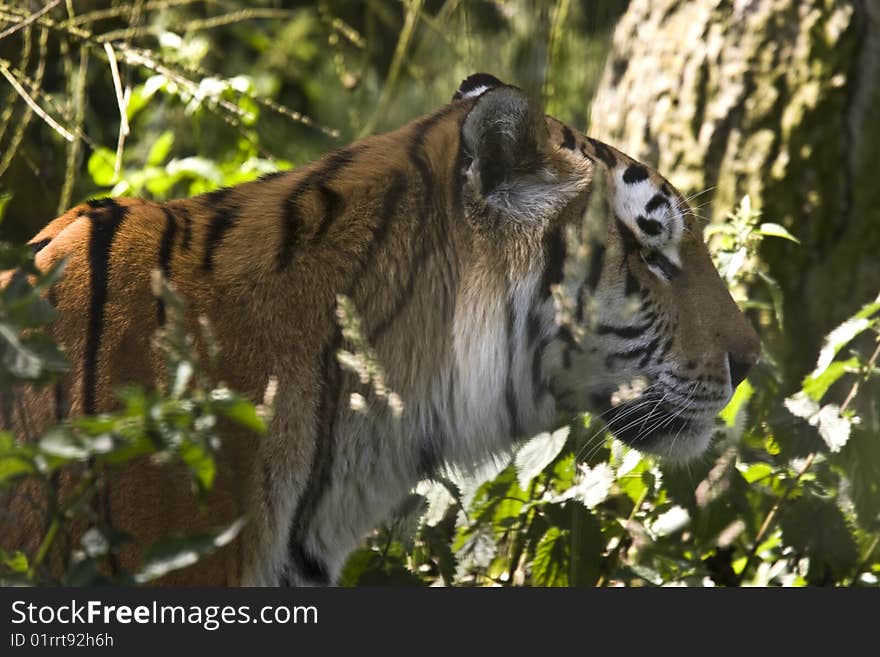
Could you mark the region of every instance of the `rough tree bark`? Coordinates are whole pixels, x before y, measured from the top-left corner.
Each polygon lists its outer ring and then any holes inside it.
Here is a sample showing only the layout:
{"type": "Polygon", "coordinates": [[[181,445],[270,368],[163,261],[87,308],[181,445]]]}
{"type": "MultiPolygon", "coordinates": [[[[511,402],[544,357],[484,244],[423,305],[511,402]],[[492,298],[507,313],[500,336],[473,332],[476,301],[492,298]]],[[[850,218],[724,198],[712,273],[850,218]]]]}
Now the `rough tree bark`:
{"type": "Polygon", "coordinates": [[[700,210],[711,218],[725,215],[747,192],[766,220],[781,223],[802,240],[802,247],[779,240],[766,240],[763,254],[786,293],[786,361],[793,381],[811,367],[823,334],[878,293],[880,276],[880,0],[633,0],[616,29],[611,53],[591,113],[591,133],[655,165],[681,189],[692,193],[712,188],[711,202],[700,210]]]}

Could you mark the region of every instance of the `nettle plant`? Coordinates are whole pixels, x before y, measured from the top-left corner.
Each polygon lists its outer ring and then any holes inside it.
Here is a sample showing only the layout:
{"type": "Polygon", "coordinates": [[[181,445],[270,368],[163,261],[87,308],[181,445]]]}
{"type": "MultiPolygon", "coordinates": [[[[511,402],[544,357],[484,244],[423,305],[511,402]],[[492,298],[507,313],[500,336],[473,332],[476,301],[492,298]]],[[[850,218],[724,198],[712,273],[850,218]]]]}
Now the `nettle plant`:
{"type": "MultiPolygon", "coordinates": [[[[169,536],[148,547],[138,572],[122,572],[115,565],[115,555],[132,539],[107,523],[100,511],[102,493],[117,469],[136,458],[162,462],[177,460],[185,464],[195,497],[201,501],[214,484],[216,455],[219,444],[218,422],[225,419],[260,433],[265,431],[264,410],[209,378],[197,357],[192,337],[183,329],[183,303],[157,274],[154,291],[163,298],[169,322],[156,338],[165,358],[167,383],[154,392],[135,387],[119,391],[119,411],[62,422],[38,436],[16,394],[21,385],[53,386],[68,367],[63,354],[42,329],[56,318],[47,291],[62,273],[62,267],[43,273],[34,267],[29,248],[0,243],[0,269],[16,271],[0,295],[0,388],[5,424],[17,426],[20,435],[0,431],[0,512],[7,512],[9,495],[32,495],[35,512],[43,514],[45,529],[29,559],[23,552],[0,552],[0,585],[25,584],[50,585],[145,584],[175,569],[185,567],[235,538],[242,526],[243,518],[209,533],[186,536],[169,536]],[[74,544],[69,537],[82,535],[74,544]]],[[[206,344],[210,344],[209,331],[204,327],[206,344]]]]}
{"type": "MultiPolygon", "coordinates": [[[[783,390],[783,373],[771,345],[766,345],[762,364],[742,383],[718,420],[717,437],[710,452],[697,462],[676,467],[644,456],[613,439],[599,419],[584,414],[569,426],[531,438],[506,464],[488,464],[481,474],[423,482],[404,504],[392,523],[376,531],[350,559],[342,577],[345,584],[600,586],[713,585],[875,585],[880,575],[880,422],[876,381],[880,320],[880,297],[828,335],[815,367],[793,394],[783,390]]],[[[737,298],[749,289],[757,301],[741,302],[767,324],[775,325],[781,340],[798,339],[784,324],[782,292],[758,255],[762,241],[768,237],[797,241],[783,226],[762,221],[747,197],[724,222],[707,226],[706,233],[717,267],[737,298]]]]}

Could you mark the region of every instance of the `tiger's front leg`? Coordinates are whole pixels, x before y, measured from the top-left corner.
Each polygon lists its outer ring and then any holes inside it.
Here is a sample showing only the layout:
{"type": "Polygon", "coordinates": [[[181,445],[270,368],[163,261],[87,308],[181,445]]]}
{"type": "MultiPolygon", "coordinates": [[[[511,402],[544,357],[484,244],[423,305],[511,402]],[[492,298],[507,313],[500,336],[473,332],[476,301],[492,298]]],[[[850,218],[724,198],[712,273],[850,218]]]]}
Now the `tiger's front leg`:
{"type": "Polygon", "coordinates": [[[352,410],[350,400],[356,386],[353,376],[345,376],[331,364],[327,383],[311,397],[298,388],[279,393],[270,434],[262,443],[254,474],[251,518],[245,536],[243,585],[294,586],[335,584],[349,554],[369,531],[381,523],[426,473],[425,435],[417,406],[398,418],[383,400],[370,399],[364,409],[352,410]]]}

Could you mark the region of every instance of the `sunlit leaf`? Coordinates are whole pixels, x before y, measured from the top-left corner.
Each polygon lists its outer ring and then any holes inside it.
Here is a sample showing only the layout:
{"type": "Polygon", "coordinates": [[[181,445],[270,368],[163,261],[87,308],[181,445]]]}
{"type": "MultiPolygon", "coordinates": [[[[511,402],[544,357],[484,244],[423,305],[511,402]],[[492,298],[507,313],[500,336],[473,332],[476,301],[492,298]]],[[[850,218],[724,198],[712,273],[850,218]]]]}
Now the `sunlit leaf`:
{"type": "Polygon", "coordinates": [[[744,380],[736,389],[732,398],[725,408],[721,411],[720,416],[728,427],[734,427],[738,416],[741,412],[745,412],[745,405],[754,393],[754,389],[748,380],[744,380]]]}
{"type": "Polygon", "coordinates": [[[109,186],[116,182],[115,169],[116,154],[106,148],[100,147],[93,151],[88,160],[88,171],[96,185],[103,187],[109,186]]]}
{"type": "Polygon", "coordinates": [[[800,241],[794,236],[784,227],[775,223],[762,223],[758,228],[756,232],[765,236],[777,237],[789,240],[796,243],[800,244],[800,241]]]}
{"type": "Polygon", "coordinates": [[[244,518],[239,518],[220,530],[213,532],[189,536],[163,538],[146,550],[142,568],[134,577],[134,581],[141,584],[154,580],[176,570],[192,565],[201,558],[213,552],[234,540],[244,525],[244,518]]]}
{"type": "Polygon", "coordinates": [[[526,489],[531,480],[543,471],[559,454],[566,442],[569,432],[569,427],[565,426],[552,433],[541,433],[534,437],[519,449],[515,456],[514,462],[517,470],[517,478],[521,488],[526,489]]]}
{"type": "Polygon", "coordinates": [[[751,484],[764,479],[770,475],[773,471],[773,466],[767,463],[760,462],[745,466],[741,464],[737,466],[747,483],[751,484]]]}
{"type": "Polygon", "coordinates": [[[849,438],[851,431],[852,419],[842,416],[840,412],[840,407],[836,404],[826,404],[820,410],[817,416],[818,427],[819,433],[832,452],[837,452],[845,445],[849,438]]]}
{"type": "Polygon", "coordinates": [[[679,506],[674,506],[666,511],[658,515],[650,526],[652,532],[657,538],[676,533],[687,527],[690,522],[690,516],[687,510],[679,506]]]}

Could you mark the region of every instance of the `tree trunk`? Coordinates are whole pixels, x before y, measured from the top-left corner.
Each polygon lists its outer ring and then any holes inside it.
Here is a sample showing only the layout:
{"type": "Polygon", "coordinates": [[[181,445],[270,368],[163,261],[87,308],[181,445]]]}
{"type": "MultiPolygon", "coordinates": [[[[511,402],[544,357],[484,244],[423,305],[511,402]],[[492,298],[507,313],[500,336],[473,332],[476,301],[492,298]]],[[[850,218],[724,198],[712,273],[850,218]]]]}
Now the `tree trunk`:
{"type": "Polygon", "coordinates": [[[880,0],[633,0],[616,28],[612,49],[591,113],[591,133],[656,166],[681,190],[690,193],[711,190],[709,204],[699,210],[706,216],[719,218],[735,207],[744,194],[749,194],[765,220],[783,224],[802,241],[802,246],[776,239],[765,240],[762,254],[785,291],[786,339],[782,348],[792,382],[812,367],[822,336],[864,303],[875,298],[880,287],[880,181],[877,170],[880,153],[880,0]]]}

